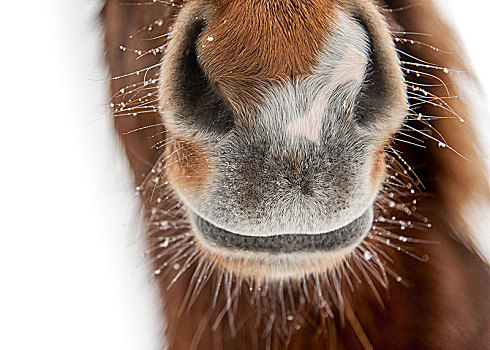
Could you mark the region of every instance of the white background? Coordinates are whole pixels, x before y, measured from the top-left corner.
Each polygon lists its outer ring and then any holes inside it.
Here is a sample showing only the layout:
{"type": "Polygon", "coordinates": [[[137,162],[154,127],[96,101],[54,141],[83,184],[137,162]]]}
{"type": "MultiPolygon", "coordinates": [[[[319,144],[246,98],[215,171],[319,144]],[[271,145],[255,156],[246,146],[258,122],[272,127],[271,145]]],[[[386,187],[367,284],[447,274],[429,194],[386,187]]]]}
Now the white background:
{"type": "MultiPolygon", "coordinates": [[[[138,227],[137,202],[117,140],[112,133],[110,117],[107,113],[107,81],[101,64],[100,35],[96,29],[97,0],[65,0],[25,1],[12,0],[3,2],[0,12],[1,74],[0,175],[1,179],[0,242],[0,349],[135,349],[139,350],[154,349],[159,340],[158,305],[150,286],[150,273],[144,265],[138,227]]],[[[488,6],[485,0],[464,1],[440,0],[441,5],[459,27],[466,48],[482,82],[490,87],[490,70],[488,62],[488,6]]],[[[481,129],[488,134],[488,117],[481,129]]]]}

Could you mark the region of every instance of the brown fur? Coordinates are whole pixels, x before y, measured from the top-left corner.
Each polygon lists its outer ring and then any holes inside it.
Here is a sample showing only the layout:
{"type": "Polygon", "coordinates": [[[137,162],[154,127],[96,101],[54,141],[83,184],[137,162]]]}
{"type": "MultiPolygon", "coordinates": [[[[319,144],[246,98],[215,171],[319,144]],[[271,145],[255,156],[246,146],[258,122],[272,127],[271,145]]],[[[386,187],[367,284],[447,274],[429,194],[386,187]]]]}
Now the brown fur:
{"type": "Polygon", "coordinates": [[[268,81],[272,82],[291,77],[302,77],[310,74],[316,63],[316,55],[319,51],[335,15],[335,2],[331,0],[294,0],[290,1],[274,0],[264,1],[250,0],[240,1],[220,0],[215,16],[200,37],[198,48],[203,68],[225,98],[229,100],[233,106],[238,107],[246,100],[248,106],[259,99],[263,83],[268,81]],[[239,29],[230,33],[230,27],[239,29]],[[288,22],[290,26],[282,26],[283,22],[288,22]],[[207,37],[213,37],[214,41],[207,41],[207,37]]]}
{"type": "MultiPolygon", "coordinates": [[[[429,141],[425,150],[399,143],[396,148],[416,171],[430,196],[416,208],[432,219],[432,229],[425,231],[410,230],[411,237],[438,242],[432,245],[414,246],[430,256],[429,262],[422,262],[383,246],[379,248],[394,261],[390,264],[407,283],[403,285],[391,280],[387,292],[375,282],[382,294],[383,308],[368,283],[356,284],[353,292],[343,279],[343,307],[334,307],[341,302],[334,300],[330,311],[335,318],[329,317],[329,308],[318,308],[319,301],[305,296],[304,285],[291,285],[291,296],[285,300],[305,298],[293,321],[274,322],[274,331],[267,332],[273,310],[283,307],[279,297],[280,286],[272,286],[273,291],[257,298],[257,285],[251,293],[246,284],[235,288],[238,280],[222,280],[222,286],[229,283],[232,294],[235,290],[240,297],[229,306],[232,311],[224,314],[225,322],[215,323],[229,299],[225,293],[219,293],[214,308],[213,303],[216,280],[211,278],[189,308],[181,308],[196,268],[195,263],[173,284],[173,270],[164,272],[157,280],[166,307],[161,311],[167,320],[166,339],[171,350],[208,349],[350,349],[488,349],[490,342],[490,302],[487,291],[490,282],[488,266],[466,247],[472,239],[460,214],[465,205],[476,198],[489,196],[487,178],[480,161],[469,115],[463,101],[448,100],[453,109],[468,121],[464,124],[452,119],[432,122],[445,137],[449,145],[465,155],[471,162],[429,141]],[[229,321],[230,314],[236,315],[229,321]]],[[[155,47],[155,42],[142,40],[166,33],[178,8],[159,3],[145,6],[127,6],[128,1],[107,0],[102,16],[106,31],[107,59],[111,76],[118,76],[159,63],[160,55],[148,55],[137,61],[135,55],[120,50],[119,45],[145,50],[155,47]],[[151,34],[138,30],[158,19],[163,19],[163,26],[154,29],[151,34]]],[[[430,1],[391,0],[384,2],[390,9],[416,4],[414,8],[386,14],[394,25],[406,31],[434,34],[424,40],[454,54],[445,54],[421,45],[406,45],[399,42],[399,48],[410,54],[443,67],[466,69],[459,55],[460,49],[449,28],[439,17],[430,1]]],[[[246,77],[274,78],[307,73],[311,63],[308,55],[299,61],[284,52],[313,52],[315,40],[305,40],[306,48],[287,48],[287,35],[318,36],[317,32],[309,33],[300,27],[293,33],[285,34],[266,51],[270,60],[281,60],[280,68],[260,67],[250,60],[251,73],[237,71],[225,82],[219,82],[221,72],[208,72],[223,91],[235,89],[232,84],[242,84],[246,77]]],[[[150,147],[156,140],[150,137],[164,130],[159,126],[122,136],[128,158],[139,185],[162,153],[150,147]]],[[[250,21],[243,34],[259,32],[249,12],[243,13],[252,0],[220,2],[223,19],[250,21]]],[[[120,134],[137,128],[162,123],[157,112],[134,116],[115,117],[116,128],[120,134]]],[[[121,88],[142,81],[142,75],[112,81],[111,90],[115,97],[114,104],[127,100],[128,96],[119,93],[121,88]]],[[[150,201],[151,186],[142,194],[148,220],[170,219],[151,212],[154,203],[150,201]]],[[[228,56],[210,47],[202,62],[216,58],[231,62],[237,54],[228,56]]],[[[417,112],[429,115],[441,115],[441,110],[424,104],[417,112]]],[[[316,21],[328,11],[315,12],[311,9],[301,21],[316,21]]],[[[451,77],[440,70],[435,73],[443,79],[452,91],[456,88],[451,77]]],[[[442,87],[431,87],[429,91],[439,96],[447,94],[442,87]]],[[[331,8],[331,1],[315,1],[314,9],[324,6],[331,8]]],[[[219,39],[229,41],[232,49],[234,33],[219,39]]],[[[325,299],[336,299],[336,292],[330,294],[326,288],[325,299]]],[[[157,70],[150,70],[145,78],[156,77],[157,70]]],[[[175,236],[184,233],[184,228],[171,233],[175,236]]],[[[418,82],[434,83],[422,76],[418,82]]],[[[150,245],[155,244],[150,231],[148,239],[150,245]]],[[[224,35],[210,29],[209,35],[224,35]]],[[[155,269],[161,265],[161,260],[155,260],[155,269]]],[[[360,269],[353,265],[353,269],[362,277],[360,269]]],[[[400,215],[393,209],[385,208],[394,215],[400,215]]],[[[170,199],[166,205],[169,209],[174,204],[170,199]]],[[[334,275],[330,275],[330,282],[335,285],[334,275]]],[[[164,44],[164,36],[157,44],[164,44]]],[[[310,288],[314,281],[310,281],[306,289],[310,288]]],[[[403,234],[400,228],[395,233],[403,234]]]]}
{"type": "Polygon", "coordinates": [[[373,159],[371,163],[373,165],[371,171],[371,183],[374,188],[376,188],[380,183],[382,179],[385,174],[386,162],[385,147],[381,147],[383,148],[378,149],[376,153],[375,151],[371,159],[373,159]]]}
{"type": "Polygon", "coordinates": [[[211,171],[212,166],[204,150],[195,143],[175,137],[169,136],[173,141],[166,146],[164,156],[167,175],[173,186],[179,189],[184,187],[189,190],[198,191],[210,183],[211,171]]]}

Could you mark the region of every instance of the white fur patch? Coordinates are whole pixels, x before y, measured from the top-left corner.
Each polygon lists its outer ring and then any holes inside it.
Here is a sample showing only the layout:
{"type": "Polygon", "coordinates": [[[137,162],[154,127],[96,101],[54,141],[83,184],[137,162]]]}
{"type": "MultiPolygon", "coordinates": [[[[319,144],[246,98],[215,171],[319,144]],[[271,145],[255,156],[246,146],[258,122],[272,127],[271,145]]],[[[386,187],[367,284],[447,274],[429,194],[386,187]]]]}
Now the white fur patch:
{"type": "Polygon", "coordinates": [[[357,86],[362,83],[366,69],[367,63],[367,56],[356,48],[349,48],[340,61],[334,68],[327,85],[319,92],[306,116],[306,117],[294,120],[289,123],[286,128],[287,132],[292,136],[297,136],[304,137],[318,145],[323,121],[327,113],[325,113],[331,99],[332,94],[343,85],[350,82],[355,82],[357,86]]]}
{"type": "Polygon", "coordinates": [[[367,58],[365,54],[356,48],[352,48],[347,51],[339,65],[334,68],[333,74],[327,87],[330,93],[334,91],[337,87],[341,85],[351,81],[355,81],[359,83],[362,83],[367,64],[367,58]]]}

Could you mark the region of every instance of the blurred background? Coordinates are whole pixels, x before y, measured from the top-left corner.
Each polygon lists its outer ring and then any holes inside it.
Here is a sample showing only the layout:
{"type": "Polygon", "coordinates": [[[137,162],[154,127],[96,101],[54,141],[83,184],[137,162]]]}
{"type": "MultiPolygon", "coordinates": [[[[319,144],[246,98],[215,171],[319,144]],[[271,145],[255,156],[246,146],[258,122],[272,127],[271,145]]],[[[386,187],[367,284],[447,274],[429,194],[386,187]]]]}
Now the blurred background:
{"type": "MultiPolygon", "coordinates": [[[[113,133],[111,117],[108,113],[107,77],[102,63],[101,32],[96,19],[101,4],[99,0],[25,0],[4,2],[0,14],[1,40],[2,118],[0,144],[1,163],[0,262],[0,349],[158,349],[162,325],[158,318],[159,303],[151,284],[151,274],[144,262],[137,198],[117,139],[113,133]]],[[[490,70],[488,46],[488,2],[481,0],[468,1],[440,0],[440,7],[463,38],[463,45],[487,95],[490,90],[490,70]]],[[[480,122],[481,138],[487,142],[490,138],[489,103],[481,102],[479,108],[485,111],[480,122]]]]}

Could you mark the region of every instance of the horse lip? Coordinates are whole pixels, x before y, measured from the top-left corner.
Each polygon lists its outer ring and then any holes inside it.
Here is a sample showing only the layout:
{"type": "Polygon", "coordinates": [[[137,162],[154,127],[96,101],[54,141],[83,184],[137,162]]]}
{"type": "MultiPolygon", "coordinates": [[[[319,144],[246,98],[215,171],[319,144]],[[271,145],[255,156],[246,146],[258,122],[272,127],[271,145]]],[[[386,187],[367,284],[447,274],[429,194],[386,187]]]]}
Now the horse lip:
{"type": "Polygon", "coordinates": [[[361,241],[369,231],[371,227],[373,219],[373,208],[371,205],[365,212],[348,224],[338,229],[327,232],[316,234],[288,234],[268,236],[250,236],[233,233],[217,227],[194,212],[190,212],[194,228],[204,241],[210,245],[235,250],[251,252],[284,253],[329,251],[337,250],[354,245],[361,241]]]}

